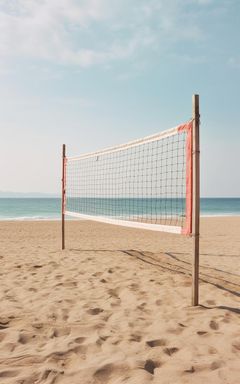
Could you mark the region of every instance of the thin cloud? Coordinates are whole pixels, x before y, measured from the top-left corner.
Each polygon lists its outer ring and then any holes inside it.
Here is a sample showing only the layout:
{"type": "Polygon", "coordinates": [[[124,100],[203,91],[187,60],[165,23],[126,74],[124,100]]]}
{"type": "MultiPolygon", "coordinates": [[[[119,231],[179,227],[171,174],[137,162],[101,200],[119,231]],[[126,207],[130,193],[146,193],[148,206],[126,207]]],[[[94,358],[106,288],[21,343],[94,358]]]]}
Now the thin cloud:
{"type": "MultiPolygon", "coordinates": [[[[177,0],[167,3],[162,0],[151,0],[147,2],[142,0],[134,0],[130,3],[125,0],[120,1],[112,0],[53,0],[49,1],[29,0],[0,0],[0,57],[5,58],[17,57],[43,60],[68,65],[74,65],[82,67],[88,67],[99,64],[104,64],[119,60],[124,60],[143,55],[149,51],[155,52],[170,46],[179,41],[197,41],[203,38],[204,33],[188,12],[186,16],[185,7],[181,1],[177,0]]],[[[206,5],[207,0],[197,1],[206,5]]],[[[190,0],[186,3],[196,3],[190,0]]]]}

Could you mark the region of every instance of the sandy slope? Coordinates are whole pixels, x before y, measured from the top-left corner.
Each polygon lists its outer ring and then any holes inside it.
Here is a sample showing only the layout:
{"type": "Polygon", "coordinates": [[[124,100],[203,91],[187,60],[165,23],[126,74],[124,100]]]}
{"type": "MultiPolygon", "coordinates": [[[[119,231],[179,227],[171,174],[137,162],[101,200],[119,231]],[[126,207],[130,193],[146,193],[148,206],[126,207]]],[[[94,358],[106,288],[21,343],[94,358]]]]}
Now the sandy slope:
{"type": "Polygon", "coordinates": [[[238,384],[240,375],[240,315],[239,302],[240,278],[239,274],[240,256],[240,218],[202,218],[201,257],[201,276],[203,280],[200,289],[202,306],[196,308],[190,307],[191,281],[189,275],[191,268],[191,240],[175,235],[136,230],[88,222],[67,222],[67,251],[60,251],[60,224],[56,222],[36,222],[0,223],[0,263],[1,267],[0,306],[0,383],[16,383],[20,384],[43,383],[95,384],[146,383],[172,384],[185,383],[221,383],[238,384]]]}

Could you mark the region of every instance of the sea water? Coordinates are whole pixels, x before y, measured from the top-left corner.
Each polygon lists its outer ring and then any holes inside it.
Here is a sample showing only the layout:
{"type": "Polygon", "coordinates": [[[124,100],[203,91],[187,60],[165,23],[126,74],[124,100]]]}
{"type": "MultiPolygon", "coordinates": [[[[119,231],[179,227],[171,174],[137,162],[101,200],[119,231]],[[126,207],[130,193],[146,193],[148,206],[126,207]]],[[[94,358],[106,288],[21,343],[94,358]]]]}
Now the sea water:
{"type": "MultiPolygon", "coordinates": [[[[61,217],[61,198],[0,198],[0,220],[59,220],[61,217]]],[[[240,215],[240,198],[201,198],[201,216],[233,216],[240,215]]],[[[124,210],[129,209],[126,207],[134,206],[134,214],[146,214],[150,213],[153,205],[150,199],[114,199],[117,201],[111,200],[111,205],[113,204],[118,207],[118,211],[124,213],[124,210]],[[145,211],[143,213],[143,206],[145,211]]],[[[106,214],[106,206],[108,206],[108,199],[98,199],[97,203],[99,207],[98,214],[106,214]]],[[[161,199],[158,201],[154,198],[154,214],[161,214],[161,211],[157,212],[159,205],[159,210],[162,209],[161,199]]],[[[166,206],[167,211],[171,209],[171,207],[177,204],[181,207],[181,204],[176,203],[174,200],[169,200],[166,206]]]]}

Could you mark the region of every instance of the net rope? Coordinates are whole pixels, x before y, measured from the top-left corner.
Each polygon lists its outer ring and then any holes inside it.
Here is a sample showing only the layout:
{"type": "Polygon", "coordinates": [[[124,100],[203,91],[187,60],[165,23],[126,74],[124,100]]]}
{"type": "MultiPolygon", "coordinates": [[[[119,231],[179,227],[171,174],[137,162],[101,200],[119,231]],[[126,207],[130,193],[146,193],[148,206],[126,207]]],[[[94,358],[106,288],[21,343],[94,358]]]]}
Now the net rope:
{"type": "Polygon", "coordinates": [[[138,223],[142,223],[150,229],[154,229],[153,225],[172,227],[183,229],[186,225],[187,214],[186,209],[187,183],[187,139],[191,122],[159,134],[155,135],[126,144],[73,158],[66,158],[66,214],[81,216],[96,220],[105,218],[117,223],[131,222],[133,227],[138,223]]]}

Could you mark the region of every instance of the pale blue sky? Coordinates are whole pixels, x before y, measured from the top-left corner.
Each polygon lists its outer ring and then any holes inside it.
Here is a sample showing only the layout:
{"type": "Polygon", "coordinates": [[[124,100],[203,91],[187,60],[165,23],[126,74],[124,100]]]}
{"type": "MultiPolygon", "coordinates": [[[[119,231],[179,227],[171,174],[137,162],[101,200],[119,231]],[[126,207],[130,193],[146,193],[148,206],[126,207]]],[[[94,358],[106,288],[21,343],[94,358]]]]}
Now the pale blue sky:
{"type": "Polygon", "coordinates": [[[1,190],[50,192],[55,193],[60,190],[61,144],[66,142],[68,155],[76,155],[158,132],[188,120],[191,116],[191,98],[193,93],[200,93],[202,122],[201,127],[201,196],[240,196],[240,179],[239,175],[240,157],[240,22],[240,0],[53,0],[0,0],[0,127],[1,131],[0,152],[1,190]]]}

